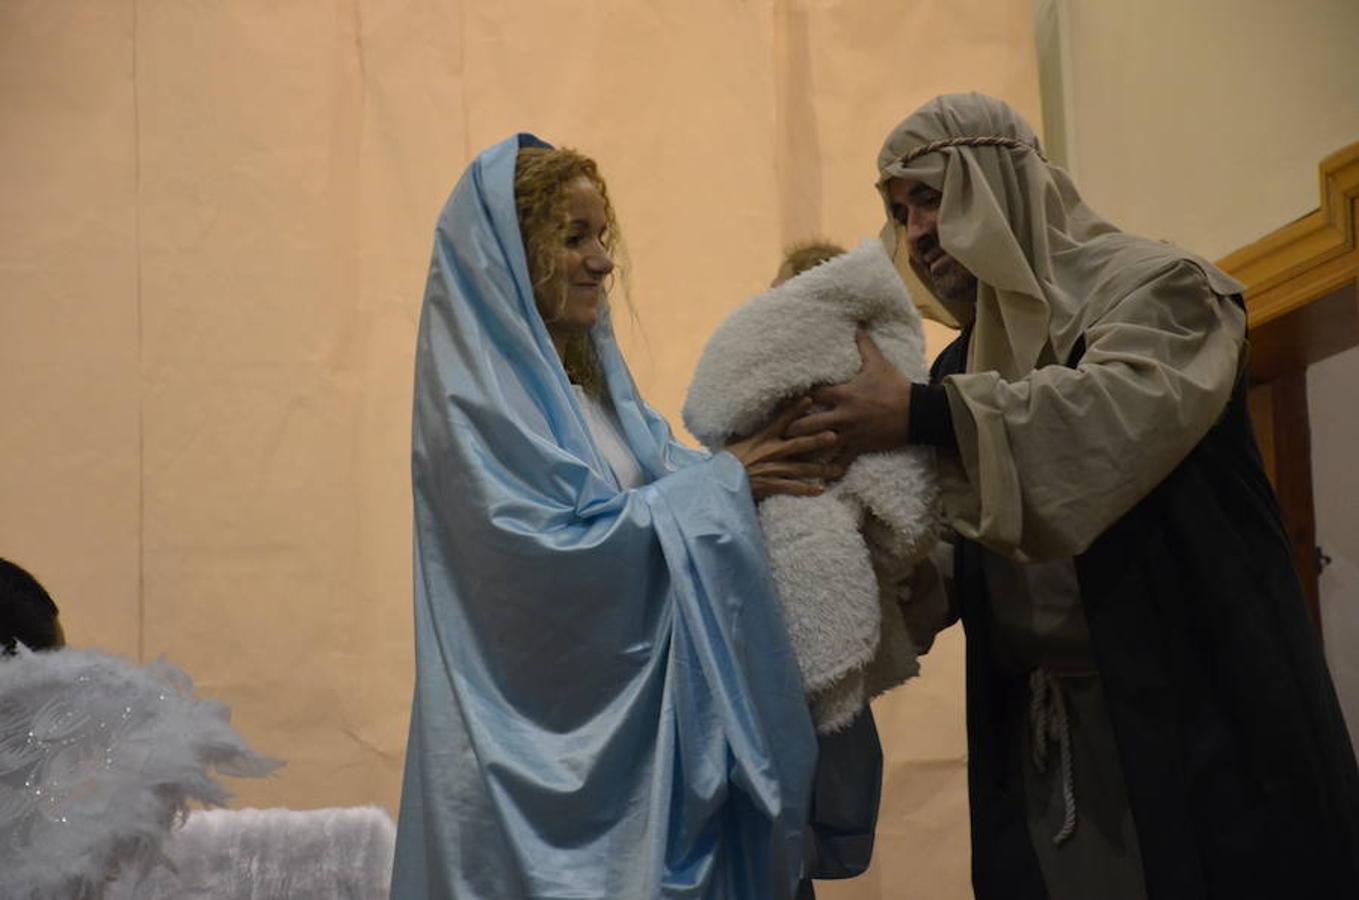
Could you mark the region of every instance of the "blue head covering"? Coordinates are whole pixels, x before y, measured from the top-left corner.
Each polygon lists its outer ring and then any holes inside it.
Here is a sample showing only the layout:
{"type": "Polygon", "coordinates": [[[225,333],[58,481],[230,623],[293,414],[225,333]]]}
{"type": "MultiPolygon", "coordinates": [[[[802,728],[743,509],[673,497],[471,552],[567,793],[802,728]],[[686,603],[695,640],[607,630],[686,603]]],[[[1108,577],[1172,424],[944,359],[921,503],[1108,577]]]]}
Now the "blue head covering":
{"type": "Polygon", "coordinates": [[[546,144],[522,134],[482,152],[461,179],[439,218],[417,349],[413,450],[417,675],[393,880],[393,897],[790,897],[797,877],[816,745],[778,607],[743,469],[729,453],[708,457],[676,444],[665,421],[642,401],[616,345],[605,310],[591,334],[624,436],[651,483],[623,492],[597,447],[535,304],[512,192],[518,148],[546,144]]]}

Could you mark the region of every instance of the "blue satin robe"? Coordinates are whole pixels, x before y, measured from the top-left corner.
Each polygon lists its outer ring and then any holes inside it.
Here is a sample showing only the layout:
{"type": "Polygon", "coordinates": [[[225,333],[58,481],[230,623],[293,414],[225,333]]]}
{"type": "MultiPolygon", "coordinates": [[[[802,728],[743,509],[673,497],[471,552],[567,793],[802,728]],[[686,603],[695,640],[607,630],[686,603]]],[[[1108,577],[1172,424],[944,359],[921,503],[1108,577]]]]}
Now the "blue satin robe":
{"type": "Polygon", "coordinates": [[[729,453],[708,457],[676,444],[665,421],[643,403],[616,346],[606,313],[593,331],[607,386],[629,446],[651,480],[642,488],[621,491],[593,440],[534,303],[511,190],[517,149],[542,142],[523,134],[484,151],[461,179],[439,218],[417,349],[413,444],[417,674],[393,879],[393,898],[779,898],[792,896],[798,876],[817,745],[781,617],[744,471],[729,453]]]}

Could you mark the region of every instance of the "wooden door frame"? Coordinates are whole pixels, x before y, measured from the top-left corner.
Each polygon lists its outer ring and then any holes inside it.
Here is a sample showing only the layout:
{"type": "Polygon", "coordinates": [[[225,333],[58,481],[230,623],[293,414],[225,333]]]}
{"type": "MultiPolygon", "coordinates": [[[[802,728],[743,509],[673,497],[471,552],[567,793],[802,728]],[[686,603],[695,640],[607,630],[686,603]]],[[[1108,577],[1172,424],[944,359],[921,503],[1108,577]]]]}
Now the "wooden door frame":
{"type": "Polygon", "coordinates": [[[1359,344],[1359,248],[1356,244],[1356,221],[1359,217],[1359,145],[1358,141],[1324,159],[1319,166],[1321,199],[1317,210],[1222,258],[1218,266],[1245,284],[1250,344],[1251,412],[1267,471],[1278,496],[1314,621],[1320,629],[1318,570],[1305,370],[1318,361],[1359,344]]]}

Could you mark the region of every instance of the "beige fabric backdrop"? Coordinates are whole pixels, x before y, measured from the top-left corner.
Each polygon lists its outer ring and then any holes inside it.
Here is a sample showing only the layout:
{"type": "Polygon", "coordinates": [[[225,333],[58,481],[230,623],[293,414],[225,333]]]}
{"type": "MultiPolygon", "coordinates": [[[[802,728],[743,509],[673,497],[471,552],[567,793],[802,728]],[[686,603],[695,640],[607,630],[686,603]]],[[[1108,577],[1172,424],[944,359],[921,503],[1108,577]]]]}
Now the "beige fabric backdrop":
{"type": "MultiPolygon", "coordinates": [[[[0,0],[0,554],[28,565],[57,595],[72,641],[148,660],[164,653],[235,710],[235,721],[258,748],[290,762],[274,781],[237,784],[240,804],[304,807],[377,802],[396,808],[411,684],[408,438],[413,341],[435,214],[474,152],[520,128],[593,153],[609,179],[631,252],[633,295],[643,330],[624,328],[624,342],[644,392],[673,419],[703,340],[726,311],[767,284],[785,241],[821,234],[848,243],[877,231],[882,213],[872,187],[874,153],[887,130],[916,104],[941,91],[976,87],[1007,98],[1037,121],[1039,104],[1028,0],[507,3],[496,0],[312,0],[0,0]]],[[[877,865],[867,877],[823,890],[826,898],[968,895],[960,635],[949,633],[925,661],[926,675],[878,706],[889,759],[877,865]]]]}

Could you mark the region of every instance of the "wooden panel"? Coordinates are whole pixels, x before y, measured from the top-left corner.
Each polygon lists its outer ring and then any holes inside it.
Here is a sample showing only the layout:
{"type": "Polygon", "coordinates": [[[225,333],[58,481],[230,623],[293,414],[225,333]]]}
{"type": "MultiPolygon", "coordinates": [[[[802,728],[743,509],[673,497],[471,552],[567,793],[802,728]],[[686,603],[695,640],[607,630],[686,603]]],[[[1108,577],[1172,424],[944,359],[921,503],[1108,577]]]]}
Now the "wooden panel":
{"type": "Polygon", "coordinates": [[[1267,381],[1287,373],[1299,371],[1334,354],[1359,344],[1359,282],[1351,282],[1294,310],[1254,327],[1250,331],[1251,350],[1250,375],[1253,382],[1267,381]]]}
{"type": "Polygon", "coordinates": [[[1249,412],[1267,476],[1277,492],[1276,462],[1274,439],[1273,400],[1273,387],[1269,383],[1250,387],[1248,396],[1249,412]]]}
{"type": "Polygon", "coordinates": [[[1311,468],[1311,451],[1306,372],[1299,371],[1273,381],[1273,406],[1276,488],[1286,527],[1293,545],[1295,560],[1314,622],[1320,631],[1319,594],[1315,522],[1311,468]]]}
{"type": "Polygon", "coordinates": [[[1293,548],[1295,564],[1313,621],[1320,633],[1319,591],[1311,463],[1310,430],[1305,371],[1298,371],[1252,388],[1249,395],[1250,413],[1267,474],[1276,493],[1287,533],[1293,548]]]}

